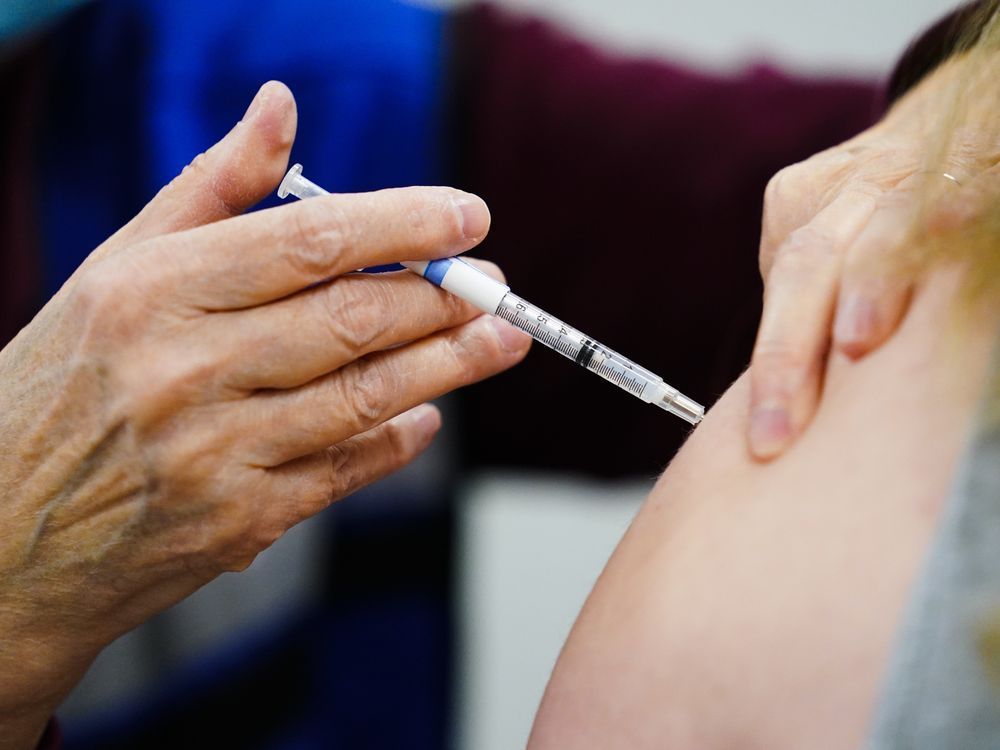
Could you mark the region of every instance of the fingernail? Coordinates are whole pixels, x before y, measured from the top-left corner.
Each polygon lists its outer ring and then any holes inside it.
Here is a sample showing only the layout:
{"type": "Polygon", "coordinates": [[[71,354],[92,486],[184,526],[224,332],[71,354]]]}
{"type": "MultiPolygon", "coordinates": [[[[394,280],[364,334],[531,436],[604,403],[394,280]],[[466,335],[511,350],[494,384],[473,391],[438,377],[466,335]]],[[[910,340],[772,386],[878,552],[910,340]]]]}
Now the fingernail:
{"type": "Polygon", "coordinates": [[[499,318],[490,316],[490,318],[501,344],[506,351],[513,353],[519,353],[524,350],[530,338],[527,334],[503,320],[499,318]]]}
{"type": "Polygon", "coordinates": [[[791,425],[787,411],[781,405],[771,404],[757,407],[751,415],[749,435],[752,449],[757,456],[766,458],[776,455],[784,446],[791,436],[791,425]]]}
{"type": "Polygon", "coordinates": [[[490,213],[484,202],[472,195],[465,197],[454,198],[454,205],[460,212],[462,217],[463,233],[464,238],[476,240],[483,238],[487,234],[490,224],[490,213]]]}
{"type": "Polygon", "coordinates": [[[869,296],[858,293],[851,293],[838,311],[834,327],[834,339],[841,345],[849,345],[868,341],[874,333],[876,324],[876,306],[869,296]]]}
{"type": "Polygon", "coordinates": [[[435,435],[440,428],[441,424],[441,415],[437,408],[429,404],[424,404],[411,410],[410,417],[415,429],[422,439],[426,441],[435,435]]]}
{"type": "Polygon", "coordinates": [[[258,91],[251,102],[242,119],[244,121],[248,121],[252,119],[258,114],[261,109],[263,104],[267,97],[265,91],[269,85],[266,82],[258,91]]]}

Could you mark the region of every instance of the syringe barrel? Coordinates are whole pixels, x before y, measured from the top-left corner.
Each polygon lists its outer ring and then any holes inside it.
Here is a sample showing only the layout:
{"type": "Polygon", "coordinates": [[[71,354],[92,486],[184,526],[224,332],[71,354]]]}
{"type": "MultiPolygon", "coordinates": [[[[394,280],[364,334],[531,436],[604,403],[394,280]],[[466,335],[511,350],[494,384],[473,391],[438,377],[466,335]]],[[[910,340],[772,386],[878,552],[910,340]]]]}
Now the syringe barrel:
{"type": "Polygon", "coordinates": [[[494,314],[531,335],[533,339],[550,348],[645,402],[653,404],[693,424],[700,422],[704,414],[704,408],[666,383],[656,374],[638,365],[614,350],[608,348],[543,310],[512,293],[507,293],[494,314]]]}
{"type": "Polygon", "coordinates": [[[507,293],[496,310],[495,314],[531,335],[534,339],[646,402],[651,402],[657,397],[655,386],[664,382],[657,375],[636,365],[618,353],[605,347],[585,334],[513,293],[507,293]]]}

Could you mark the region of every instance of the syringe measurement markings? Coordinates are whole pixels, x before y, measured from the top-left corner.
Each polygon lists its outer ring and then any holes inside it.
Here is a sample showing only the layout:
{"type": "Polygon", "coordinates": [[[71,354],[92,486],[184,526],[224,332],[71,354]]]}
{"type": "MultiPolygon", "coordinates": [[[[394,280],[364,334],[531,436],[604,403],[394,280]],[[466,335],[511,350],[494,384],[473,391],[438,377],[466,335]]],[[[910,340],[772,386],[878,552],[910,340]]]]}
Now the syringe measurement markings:
{"type": "MultiPolygon", "coordinates": [[[[570,358],[576,358],[581,349],[563,337],[552,332],[547,328],[543,328],[535,321],[514,310],[501,306],[495,314],[533,336],[535,339],[570,358]]],[[[641,394],[646,385],[644,381],[630,377],[623,371],[613,366],[606,361],[593,370],[620,387],[636,395],[641,394]]]]}
{"type": "Polygon", "coordinates": [[[575,345],[560,335],[554,333],[547,328],[543,328],[537,323],[508,308],[501,308],[497,310],[496,315],[528,333],[544,344],[570,358],[575,358],[580,347],[575,345]]]}
{"type": "Polygon", "coordinates": [[[568,341],[566,339],[560,338],[556,350],[570,358],[575,358],[578,348],[568,341]]]}
{"type": "Polygon", "coordinates": [[[626,373],[604,362],[595,371],[625,389],[637,395],[642,392],[645,385],[644,381],[629,377],[626,373]]]}

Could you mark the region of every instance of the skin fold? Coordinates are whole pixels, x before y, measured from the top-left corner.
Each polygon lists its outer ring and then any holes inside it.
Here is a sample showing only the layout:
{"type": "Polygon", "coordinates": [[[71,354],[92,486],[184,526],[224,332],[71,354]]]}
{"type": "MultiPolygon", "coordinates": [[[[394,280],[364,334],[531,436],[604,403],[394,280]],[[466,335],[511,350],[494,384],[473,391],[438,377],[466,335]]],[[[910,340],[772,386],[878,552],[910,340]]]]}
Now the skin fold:
{"type": "Polygon", "coordinates": [[[975,415],[997,329],[997,312],[955,303],[961,272],[942,266],[918,283],[909,316],[883,347],[858,362],[835,352],[824,373],[824,395],[811,428],[778,460],[762,465],[751,457],[744,438],[750,404],[749,376],[741,377],[712,410],[659,481],[594,588],[560,656],[538,714],[529,745],[532,750],[583,748],[736,750],[839,749],[861,747],[905,601],[939,517],[975,415]]]}

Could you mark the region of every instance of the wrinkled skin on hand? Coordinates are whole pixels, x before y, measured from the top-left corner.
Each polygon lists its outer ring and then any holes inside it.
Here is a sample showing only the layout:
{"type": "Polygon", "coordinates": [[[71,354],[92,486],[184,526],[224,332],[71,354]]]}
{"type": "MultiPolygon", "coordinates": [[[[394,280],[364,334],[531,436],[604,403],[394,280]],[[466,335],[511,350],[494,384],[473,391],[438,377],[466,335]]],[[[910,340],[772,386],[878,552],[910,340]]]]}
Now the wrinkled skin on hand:
{"type": "Polygon", "coordinates": [[[531,339],[406,272],[375,277],[346,273],[366,265],[451,255],[476,245],[488,231],[489,213],[479,198],[447,188],[420,188],[318,198],[244,216],[238,215],[275,188],[286,167],[296,124],[294,101],[283,84],[269,83],[234,130],[157,195],[138,217],[99,247],[42,312],[0,355],[0,747],[32,747],[52,710],[107,643],[226,571],[242,569],[291,526],[358,488],[408,463],[426,447],[441,423],[438,411],[422,402],[516,364],[525,354],[531,339]]]}
{"type": "MultiPolygon", "coordinates": [[[[969,67],[983,62],[960,57],[946,63],[900,100],[880,123],[855,138],[777,173],[766,190],[760,258],[761,271],[766,283],[764,310],[751,367],[752,394],[749,439],[751,453],[758,459],[771,459],[781,454],[808,425],[816,409],[822,386],[822,374],[831,346],[853,358],[860,358],[889,339],[905,315],[921,259],[911,251],[916,234],[951,231],[964,224],[971,224],[1000,197],[1000,140],[997,136],[995,97],[979,97],[968,106],[956,108],[956,82],[969,80],[969,67]],[[946,143],[940,141],[951,112],[958,118],[956,136],[946,143]]],[[[1000,76],[996,54],[980,75],[1000,76]]]]}

